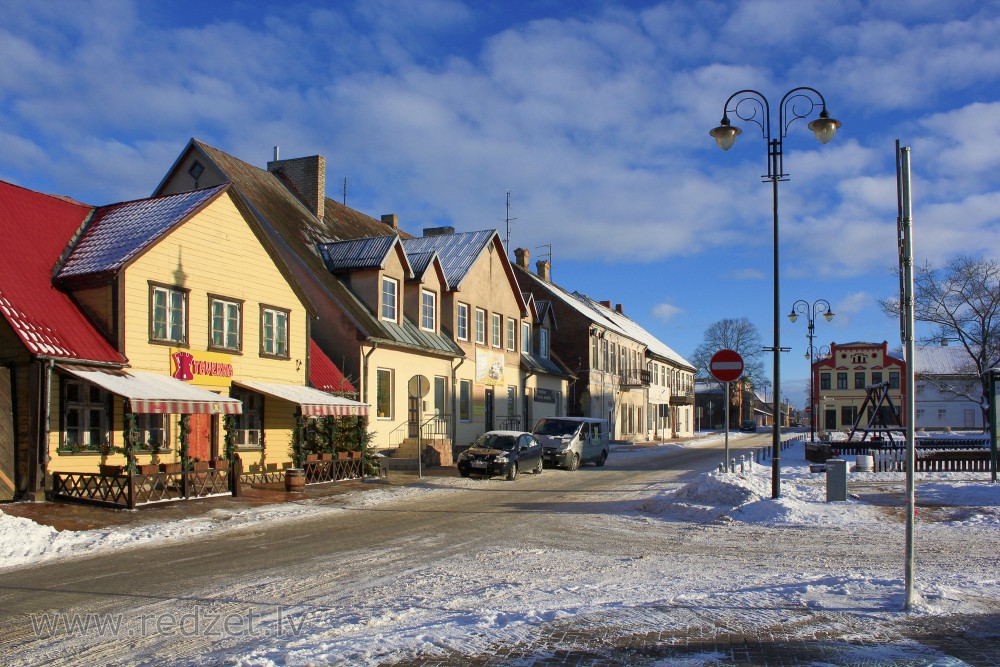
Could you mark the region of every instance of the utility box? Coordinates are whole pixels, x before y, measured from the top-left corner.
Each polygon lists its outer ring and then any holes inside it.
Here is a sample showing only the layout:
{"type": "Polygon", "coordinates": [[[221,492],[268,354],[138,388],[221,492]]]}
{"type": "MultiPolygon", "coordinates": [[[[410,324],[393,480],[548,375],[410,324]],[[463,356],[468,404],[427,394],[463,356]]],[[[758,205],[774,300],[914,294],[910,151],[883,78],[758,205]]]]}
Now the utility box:
{"type": "Polygon", "coordinates": [[[842,459],[828,459],[826,463],[827,502],[840,501],[847,501],[847,461],[842,459]]]}

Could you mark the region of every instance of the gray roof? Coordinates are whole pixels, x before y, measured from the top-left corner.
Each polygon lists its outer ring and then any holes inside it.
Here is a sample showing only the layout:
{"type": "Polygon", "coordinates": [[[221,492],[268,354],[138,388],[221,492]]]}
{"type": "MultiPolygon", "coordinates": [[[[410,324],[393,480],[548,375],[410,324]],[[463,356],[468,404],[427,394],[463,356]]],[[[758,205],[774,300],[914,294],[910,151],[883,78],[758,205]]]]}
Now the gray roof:
{"type": "Polygon", "coordinates": [[[162,236],[221,193],[229,185],[221,185],[210,188],[161,197],[114,204],[98,208],[58,274],[58,278],[66,278],[115,272],[127,264],[155,242],[162,236]]]}
{"type": "Polygon", "coordinates": [[[564,369],[552,359],[539,356],[521,353],[521,362],[523,367],[528,370],[535,373],[543,373],[572,378],[576,376],[564,369]]]}
{"type": "Polygon", "coordinates": [[[953,346],[932,345],[915,348],[914,373],[928,375],[955,376],[970,375],[977,376],[974,360],[970,357],[965,348],[959,345],[953,346]]]}
{"type": "Polygon", "coordinates": [[[383,236],[346,240],[317,244],[318,249],[328,270],[333,272],[366,269],[376,269],[383,268],[386,259],[398,240],[398,236],[383,236]]]}
{"type": "MultiPolygon", "coordinates": [[[[434,250],[427,252],[420,252],[406,253],[414,276],[418,278],[422,277],[426,271],[432,264],[434,259],[438,255],[434,250]]],[[[444,286],[447,290],[447,285],[444,286]]]]}
{"type": "Polygon", "coordinates": [[[492,241],[497,234],[496,230],[483,230],[480,231],[422,237],[402,240],[402,244],[408,255],[436,251],[439,257],[448,285],[451,289],[457,289],[468,274],[479,255],[492,241]]]}

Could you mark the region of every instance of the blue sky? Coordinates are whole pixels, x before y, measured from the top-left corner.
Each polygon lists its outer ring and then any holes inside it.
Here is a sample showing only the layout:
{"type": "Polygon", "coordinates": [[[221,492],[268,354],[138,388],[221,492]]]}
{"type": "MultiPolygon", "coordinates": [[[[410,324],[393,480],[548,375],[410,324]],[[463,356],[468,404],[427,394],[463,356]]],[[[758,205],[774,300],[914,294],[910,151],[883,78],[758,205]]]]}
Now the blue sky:
{"type": "MultiPolygon", "coordinates": [[[[320,153],[327,158],[329,196],[339,199],[347,177],[347,205],[374,216],[395,212],[410,233],[447,223],[462,231],[503,227],[506,191],[511,190],[511,247],[528,247],[536,260],[551,243],[554,279],[566,288],[622,304],[626,313],[684,356],[690,356],[710,324],[724,317],[749,317],[768,343],[772,337],[771,186],[762,183],[767,148],[755,126],[740,124],[744,132],[731,151],[721,152],[709,136],[729,95],[745,87],[761,91],[775,108],[785,92],[800,85],[817,88],[843,126],[831,143],[821,147],[801,120],[790,126],[783,147],[790,180],[780,185],[782,314],[798,299],[829,299],[837,318],[817,323],[817,344],[869,340],[899,345],[897,322],[880,314],[876,299],[895,295],[896,281],[894,141],[912,147],[916,260],[939,263],[964,252],[1000,256],[1000,152],[996,149],[1000,125],[1000,3],[979,1],[839,2],[457,2],[449,0],[386,0],[323,3],[86,1],[40,2],[0,1],[0,179],[98,204],[148,196],[192,136],[263,168],[277,144],[283,158],[320,153]]],[[[798,405],[804,403],[806,324],[783,319],[782,393],[798,405]]]]}

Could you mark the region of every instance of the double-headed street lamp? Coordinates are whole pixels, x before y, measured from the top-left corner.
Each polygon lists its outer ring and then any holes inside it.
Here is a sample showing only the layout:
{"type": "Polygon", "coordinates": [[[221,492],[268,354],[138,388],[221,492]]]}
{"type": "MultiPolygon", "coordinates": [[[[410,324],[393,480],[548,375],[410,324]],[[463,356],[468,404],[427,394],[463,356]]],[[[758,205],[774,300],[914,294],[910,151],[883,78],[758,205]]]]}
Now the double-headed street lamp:
{"type": "Polygon", "coordinates": [[[778,223],[778,182],[789,179],[783,170],[783,140],[791,123],[810,116],[817,107],[822,107],[818,117],[807,125],[823,145],[833,138],[841,122],[830,117],[823,95],[811,87],[798,87],[787,92],[782,98],[778,108],[777,132],[772,134],[769,102],[761,93],[748,89],[739,91],[730,96],[725,104],[721,125],[711,130],[710,134],[723,150],[730,150],[741,130],[730,123],[729,114],[733,113],[739,119],[756,123],[760,128],[768,150],[767,173],[761,180],[771,182],[773,191],[773,347],[767,349],[773,352],[773,406],[774,426],[772,430],[772,498],[780,497],[780,417],[780,352],[779,246],[778,223]]]}
{"type": "Polygon", "coordinates": [[[797,321],[799,314],[807,316],[808,330],[807,336],[809,341],[808,348],[805,356],[809,361],[810,374],[809,395],[810,419],[810,442],[815,442],[814,384],[813,353],[813,342],[815,327],[815,322],[817,315],[823,315],[828,322],[835,317],[829,302],[824,299],[818,299],[811,303],[800,299],[793,303],[789,318],[792,323],[797,321]]]}

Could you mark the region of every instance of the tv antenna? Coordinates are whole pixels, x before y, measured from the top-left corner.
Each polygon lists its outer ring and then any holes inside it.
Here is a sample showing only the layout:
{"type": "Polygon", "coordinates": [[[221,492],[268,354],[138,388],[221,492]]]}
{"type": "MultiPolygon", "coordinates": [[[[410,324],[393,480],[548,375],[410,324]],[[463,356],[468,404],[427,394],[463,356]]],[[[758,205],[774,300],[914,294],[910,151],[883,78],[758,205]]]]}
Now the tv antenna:
{"type": "Polygon", "coordinates": [[[539,259],[547,259],[551,270],[552,260],[552,244],[542,244],[544,245],[537,246],[535,250],[545,248],[547,253],[539,255],[539,259]]]}
{"type": "Polygon", "coordinates": [[[506,190],[506,207],[505,222],[506,230],[505,251],[508,256],[510,255],[509,249],[510,241],[511,223],[517,220],[517,218],[510,218],[510,210],[511,190],[506,190]]]}

